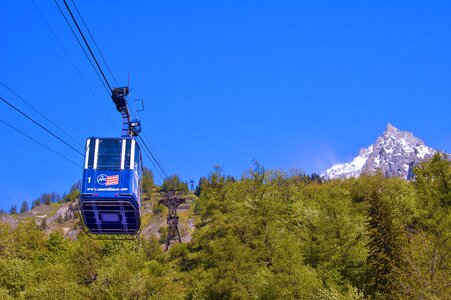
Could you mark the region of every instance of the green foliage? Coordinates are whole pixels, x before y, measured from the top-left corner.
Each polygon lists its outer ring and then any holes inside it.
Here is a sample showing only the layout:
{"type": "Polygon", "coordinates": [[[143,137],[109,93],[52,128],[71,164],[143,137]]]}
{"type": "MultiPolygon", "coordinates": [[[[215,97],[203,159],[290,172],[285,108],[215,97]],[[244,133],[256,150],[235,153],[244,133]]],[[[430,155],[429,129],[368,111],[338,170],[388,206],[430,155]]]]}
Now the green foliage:
{"type": "Polygon", "coordinates": [[[157,214],[161,213],[164,209],[164,205],[160,203],[157,201],[156,200],[153,204],[152,211],[154,215],[157,214]]]}
{"type": "Polygon", "coordinates": [[[39,197],[38,199],[33,200],[32,202],[32,206],[31,208],[33,209],[41,204],[40,201],[39,197]]]}
{"type": "Polygon", "coordinates": [[[17,214],[17,205],[15,204],[13,204],[10,209],[9,214],[17,214]]]}
{"type": "Polygon", "coordinates": [[[11,296],[10,295],[8,289],[1,286],[0,287],[0,299],[9,300],[15,299],[11,296]]]}
{"type": "Polygon", "coordinates": [[[201,177],[199,180],[198,184],[195,190],[194,194],[198,197],[200,196],[202,189],[203,186],[208,184],[208,179],[205,177],[201,177]]]}
{"type": "MultiPolygon", "coordinates": [[[[160,228],[160,240],[155,236],[135,241],[98,241],[81,234],[75,241],[56,233],[45,234],[34,222],[21,220],[15,228],[7,224],[0,224],[0,299],[286,299],[448,299],[450,294],[450,162],[438,156],[431,161],[423,164],[415,170],[416,180],[411,182],[374,176],[324,182],[299,170],[287,172],[267,170],[257,162],[238,180],[226,175],[218,165],[208,176],[199,180],[195,210],[196,228],[190,243],[173,244],[168,252],[163,253],[162,246],[167,236],[167,226],[160,228]]],[[[75,186],[64,199],[76,199],[79,187],[75,186]]],[[[177,185],[184,184],[178,179],[174,179],[177,185]]],[[[162,188],[172,185],[169,181],[162,188]]]]}
{"type": "Polygon", "coordinates": [[[163,253],[160,243],[158,239],[155,235],[153,235],[149,238],[143,238],[141,242],[142,244],[143,249],[148,259],[154,259],[162,255],[163,253]]]}
{"type": "Polygon", "coordinates": [[[451,162],[437,153],[433,159],[420,165],[414,170],[416,179],[414,184],[417,195],[417,214],[409,236],[409,242],[405,252],[406,265],[403,269],[402,278],[403,295],[420,299],[446,299],[451,293],[451,288],[450,284],[451,276],[451,187],[451,162]]]}
{"type": "Polygon", "coordinates": [[[391,194],[398,192],[392,190],[388,180],[380,175],[370,177],[363,176],[361,180],[365,182],[365,200],[368,206],[368,211],[367,232],[369,239],[368,247],[369,253],[367,258],[368,278],[368,293],[379,298],[390,299],[395,297],[396,292],[399,287],[399,280],[397,273],[403,263],[402,251],[404,244],[402,227],[397,223],[395,213],[390,200],[392,200],[391,194]]]}
{"type": "Polygon", "coordinates": [[[34,223],[30,222],[26,222],[22,223],[19,223],[17,227],[12,234],[11,238],[12,246],[13,246],[12,255],[17,258],[26,259],[37,257],[40,253],[45,247],[45,235],[34,223]]]}
{"type": "Polygon", "coordinates": [[[27,282],[28,282],[32,268],[30,262],[26,260],[17,258],[13,258],[9,259],[4,259],[0,260],[0,286],[8,290],[10,295],[16,297],[24,290],[27,282]]]}
{"type": "Polygon", "coordinates": [[[41,204],[43,204],[50,205],[52,201],[51,200],[51,195],[46,193],[42,195],[41,198],[41,204]]]}
{"type": "Polygon", "coordinates": [[[41,221],[40,226],[39,224],[39,229],[42,230],[44,230],[48,228],[47,221],[47,217],[44,217],[41,221]]]}
{"type": "Polygon", "coordinates": [[[159,243],[161,244],[166,243],[167,238],[168,234],[168,230],[169,230],[168,226],[164,226],[159,228],[158,233],[160,234],[159,243]]]}
{"type": "Polygon", "coordinates": [[[176,175],[172,175],[165,179],[161,187],[162,192],[163,191],[174,190],[179,190],[185,192],[185,193],[188,192],[188,185],[186,182],[182,182],[179,176],[175,174],[176,175]]]}
{"type": "Polygon", "coordinates": [[[451,205],[451,162],[443,158],[437,153],[430,162],[422,164],[414,170],[416,178],[415,187],[418,193],[419,215],[418,223],[420,224],[421,228],[438,237],[449,240],[451,234],[449,230],[451,227],[451,217],[450,213],[451,205]]]}
{"type": "Polygon", "coordinates": [[[345,285],[348,281],[358,288],[363,289],[362,279],[365,275],[362,266],[365,262],[368,251],[365,246],[367,242],[365,234],[365,216],[362,204],[353,202],[349,186],[345,183],[338,181],[333,181],[325,184],[310,184],[296,193],[297,200],[294,204],[296,225],[302,233],[300,237],[304,242],[304,248],[305,262],[322,271],[324,280],[345,285]]]}
{"type": "Polygon", "coordinates": [[[24,213],[28,211],[29,210],[28,203],[27,201],[23,201],[21,206],[20,213],[24,213]]]}
{"type": "Polygon", "coordinates": [[[154,186],[155,188],[154,180],[154,176],[151,170],[145,167],[143,169],[142,185],[143,193],[147,194],[150,197],[153,191],[154,186]]]}
{"type": "Polygon", "coordinates": [[[80,195],[80,190],[76,189],[72,189],[69,194],[65,195],[62,199],[62,202],[73,202],[79,199],[80,195]]]}

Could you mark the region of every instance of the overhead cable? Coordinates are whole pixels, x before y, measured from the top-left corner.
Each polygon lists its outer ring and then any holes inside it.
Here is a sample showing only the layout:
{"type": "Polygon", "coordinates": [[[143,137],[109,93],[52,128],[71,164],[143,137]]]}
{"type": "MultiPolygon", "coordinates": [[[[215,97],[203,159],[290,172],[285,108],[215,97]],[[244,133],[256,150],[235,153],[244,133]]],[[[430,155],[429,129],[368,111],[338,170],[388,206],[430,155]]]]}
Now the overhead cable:
{"type": "Polygon", "coordinates": [[[99,79],[104,87],[109,97],[111,94],[111,90],[102,79],[97,69],[94,65],[86,51],[79,39],[77,35],[72,27],[69,22],[61,8],[57,1],[58,0],[54,0],[54,2],[58,8],[58,9],[66,22],[72,33],[76,39],[78,43],[96,74],[99,79]]]}
{"type": "Polygon", "coordinates": [[[78,23],[73,14],[69,6],[68,5],[66,0],[63,0],[64,4],[65,4],[66,8],[70,15],[80,34],[88,49],[98,68],[110,91],[111,93],[112,89],[105,75],[89,45],[89,44],[86,39],[78,24],[78,23]]]}
{"type": "MultiPolygon", "coordinates": [[[[86,38],[68,4],[66,0],[63,0],[67,10],[71,17],[73,22],[82,38],[94,61],[103,78],[102,83],[106,84],[111,92],[112,90],[111,86],[108,81],[103,71],[86,38]]],[[[145,149],[144,154],[148,155],[149,159],[154,166],[157,171],[163,179],[169,179],[168,175],[156,157],[149,148],[143,139],[139,135],[138,137],[145,149]]],[[[73,0],[71,0],[80,18],[83,23],[102,58],[103,61],[107,67],[112,77],[116,84],[117,84],[116,80],[113,74],[95,41],[78,9],[73,0]]],[[[66,18],[64,14],[60,8],[56,0],[54,0],[60,10],[61,14],[65,17],[67,24],[68,22],[66,18]]],[[[72,27],[68,24],[71,29],[72,31],[72,27]]],[[[82,47],[82,48],[84,52],[84,47],[82,47]]],[[[132,112],[133,116],[134,114],[133,110],[132,112]]],[[[87,59],[91,62],[89,58],[87,59]]]]}
{"type": "Polygon", "coordinates": [[[77,13],[86,29],[95,46],[101,57],[108,70],[114,81],[117,87],[118,86],[119,86],[114,75],[111,70],[102,53],[96,42],[87,25],[84,20],[75,3],[74,0],[71,0],[71,1],[77,12],[77,13]]]}
{"type": "Polygon", "coordinates": [[[169,178],[165,171],[161,166],[160,164],[152,153],[147,145],[144,141],[139,135],[138,137],[139,139],[144,146],[146,148],[153,160],[164,175],[165,178],[169,180],[169,178]]]}
{"type": "Polygon", "coordinates": [[[46,18],[39,8],[36,4],[34,0],[32,0],[33,3],[36,9],[40,15],[46,25],[47,28],[51,33],[71,64],[85,85],[88,90],[94,98],[96,102],[107,117],[110,122],[114,127],[114,124],[110,116],[105,109],[85,79],[68,53],[56,34],[53,30],[46,18]]]}
{"type": "Polygon", "coordinates": [[[162,164],[160,159],[159,158],[157,153],[150,142],[150,139],[148,139],[146,134],[144,133],[146,132],[142,132],[142,136],[144,136],[144,140],[148,143],[150,149],[153,153],[156,159],[156,160],[160,162],[160,166],[161,165],[163,170],[166,171],[163,164],[162,164]]]}
{"type": "Polygon", "coordinates": [[[84,156],[84,154],[65,141],[61,138],[49,130],[44,126],[39,123],[16,107],[6,100],[4,98],[0,97],[0,101],[1,100],[9,106],[18,112],[44,130],[51,135],[56,138],[63,143],[82,156],[84,156]]]}
{"type": "Polygon", "coordinates": [[[7,126],[18,132],[23,135],[37,143],[48,150],[59,156],[69,162],[80,168],[82,168],[83,167],[70,159],[59,153],[55,151],[49,147],[23,132],[6,122],[0,119],[0,123],[1,122],[7,126]]]}
{"type": "Polygon", "coordinates": [[[83,147],[83,145],[75,139],[64,130],[61,128],[56,124],[50,120],[43,114],[39,111],[33,106],[20,96],[12,90],[2,82],[0,82],[0,86],[1,85],[13,94],[23,102],[44,118],[55,127],[65,134],[68,137],[80,146],[83,147]]]}

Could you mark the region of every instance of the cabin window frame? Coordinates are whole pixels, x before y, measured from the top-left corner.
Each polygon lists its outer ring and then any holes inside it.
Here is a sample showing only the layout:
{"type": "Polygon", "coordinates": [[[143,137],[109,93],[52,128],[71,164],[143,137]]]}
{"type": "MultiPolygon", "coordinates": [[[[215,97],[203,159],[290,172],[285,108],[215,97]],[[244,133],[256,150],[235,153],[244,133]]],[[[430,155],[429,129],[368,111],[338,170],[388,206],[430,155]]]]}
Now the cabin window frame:
{"type": "MultiPolygon", "coordinates": [[[[84,169],[105,170],[126,170],[128,169],[136,171],[138,175],[142,175],[142,155],[138,143],[133,139],[110,139],[94,138],[90,138],[86,140],[85,153],[84,169]],[[121,144],[118,146],[120,150],[117,154],[120,159],[119,165],[110,167],[106,167],[99,164],[99,153],[102,152],[101,146],[103,141],[115,141],[121,144]]],[[[114,153],[109,155],[115,155],[114,153]]]]}

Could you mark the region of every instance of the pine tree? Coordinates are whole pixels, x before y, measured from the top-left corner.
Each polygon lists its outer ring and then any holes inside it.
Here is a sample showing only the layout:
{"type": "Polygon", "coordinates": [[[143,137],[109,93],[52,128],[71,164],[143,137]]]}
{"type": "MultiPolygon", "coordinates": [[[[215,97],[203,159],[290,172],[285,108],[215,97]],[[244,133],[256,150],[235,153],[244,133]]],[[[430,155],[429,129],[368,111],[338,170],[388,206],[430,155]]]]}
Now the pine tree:
{"type": "Polygon", "coordinates": [[[174,189],[177,190],[181,190],[187,192],[188,192],[188,184],[184,182],[182,182],[179,176],[175,174],[176,175],[172,175],[168,177],[170,178],[165,179],[161,187],[161,190],[166,191],[174,189]]]}
{"type": "Polygon", "coordinates": [[[450,231],[451,225],[451,162],[437,153],[430,161],[420,164],[414,171],[416,179],[414,183],[417,195],[418,207],[417,217],[409,241],[409,250],[406,256],[408,265],[405,269],[403,286],[406,293],[409,297],[419,299],[444,299],[449,297],[451,290],[449,278],[451,278],[451,235],[450,231]]]}
{"type": "Polygon", "coordinates": [[[31,209],[33,209],[41,204],[40,199],[41,198],[38,198],[32,201],[31,209]]]}
{"type": "Polygon", "coordinates": [[[27,201],[23,201],[21,206],[20,213],[23,213],[28,211],[29,209],[28,203],[27,201]]]}
{"type": "Polygon", "coordinates": [[[152,190],[154,187],[154,176],[151,170],[145,167],[143,169],[143,176],[142,180],[143,192],[149,196],[151,198],[152,190]]]}
{"type": "Polygon", "coordinates": [[[44,230],[48,228],[47,222],[47,218],[45,216],[42,220],[40,226],[39,224],[39,229],[42,230],[44,230]]]}
{"type": "Polygon", "coordinates": [[[10,209],[9,213],[12,214],[17,214],[17,205],[15,204],[13,204],[10,209]]]}
{"type": "Polygon", "coordinates": [[[41,195],[41,203],[43,204],[50,205],[51,203],[51,195],[47,193],[43,193],[45,194],[41,195]]]}
{"type": "Polygon", "coordinates": [[[367,273],[369,280],[369,293],[377,298],[392,299],[396,297],[397,290],[399,287],[397,274],[403,262],[402,257],[402,240],[403,232],[400,227],[396,222],[393,210],[389,201],[386,196],[388,194],[387,187],[387,179],[382,178],[382,174],[368,179],[369,183],[367,187],[368,191],[366,199],[368,206],[368,215],[367,228],[369,240],[368,247],[369,253],[367,260],[367,273]]]}

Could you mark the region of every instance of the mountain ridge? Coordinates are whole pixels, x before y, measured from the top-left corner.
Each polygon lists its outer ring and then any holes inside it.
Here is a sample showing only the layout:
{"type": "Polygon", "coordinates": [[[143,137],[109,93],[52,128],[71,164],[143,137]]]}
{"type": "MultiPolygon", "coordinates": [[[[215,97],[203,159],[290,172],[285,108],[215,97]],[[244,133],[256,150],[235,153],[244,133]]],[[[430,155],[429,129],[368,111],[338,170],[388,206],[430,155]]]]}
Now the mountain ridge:
{"type": "Polygon", "coordinates": [[[367,147],[360,150],[358,155],[350,162],[341,164],[337,164],[328,169],[320,176],[326,180],[344,178],[358,177],[363,174],[367,174],[371,175],[380,171],[386,177],[400,177],[408,180],[413,178],[412,168],[422,161],[430,159],[433,155],[439,151],[429,147],[420,139],[414,136],[411,132],[405,131],[401,131],[390,123],[388,123],[386,129],[382,135],[378,137],[375,143],[367,147]]]}

